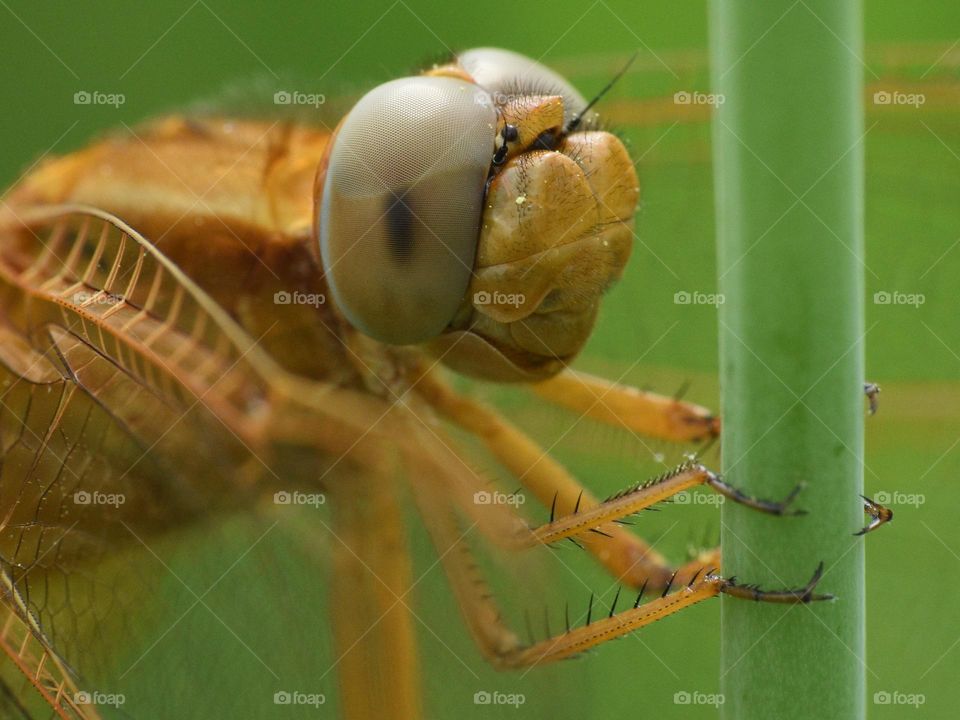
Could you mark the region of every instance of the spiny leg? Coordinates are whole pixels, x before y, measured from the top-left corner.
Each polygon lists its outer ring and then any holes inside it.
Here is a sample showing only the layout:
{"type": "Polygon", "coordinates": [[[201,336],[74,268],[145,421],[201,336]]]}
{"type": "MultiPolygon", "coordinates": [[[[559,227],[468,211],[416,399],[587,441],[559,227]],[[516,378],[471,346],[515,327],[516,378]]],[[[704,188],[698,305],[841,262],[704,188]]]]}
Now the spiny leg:
{"type": "Polygon", "coordinates": [[[803,514],[803,510],[791,510],[790,505],[799,490],[799,485],[784,501],[774,502],[753,498],[728,484],[723,479],[700,464],[691,462],[661,476],[627,489],[584,511],[577,509],[573,513],[547,523],[535,529],[532,534],[532,542],[539,544],[551,544],[570,537],[580,536],[604,525],[615,522],[670,498],[680,492],[699,485],[707,485],[723,495],[749,507],[774,515],[794,515],[803,514]]]}
{"type": "MultiPolygon", "coordinates": [[[[584,512],[598,505],[597,500],[552,457],[522,432],[485,405],[455,392],[434,372],[425,372],[415,385],[416,391],[441,415],[480,438],[496,458],[515,475],[526,488],[535,495],[544,507],[551,507],[556,517],[570,516],[576,511],[584,512]]],[[[597,525],[582,529],[578,539],[614,577],[633,587],[639,587],[646,582],[652,587],[663,588],[673,577],[684,582],[703,564],[687,563],[678,575],[661,555],[652,550],[645,542],[614,522],[633,510],[615,517],[601,517],[597,525]]],[[[706,483],[735,500],[775,514],[784,514],[787,505],[747,497],[711,473],[704,472],[643,493],[639,497],[651,498],[649,505],[694,485],[706,483]],[[673,489],[664,495],[664,489],[673,489]]],[[[718,559],[714,551],[702,557],[703,562],[718,559]]]]}
{"type": "MultiPolygon", "coordinates": [[[[573,536],[618,580],[637,589],[643,585],[659,589],[671,582],[686,583],[703,567],[720,567],[720,548],[709,549],[676,570],[642,540],[617,524],[618,520],[668,498],[676,493],[699,484],[705,484],[732,500],[771,514],[800,514],[788,508],[799,490],[799,485],[784,501],[774,502],[750,497],[702,466],[690,464],[653,481],[639,484],[601,503],[546,452],[521,431],[485,405],[456,393],[434,371],[422,375],[416,385],[417,392],[440,414],[480,438],[495,457],[536,496],[543,506],[551,508],[551,522],[533,531],[541,542],[550,543],[573,536]]],[[[532,536],[521,540],[521,544],[535,542],[532,536]]],[[[885,519],[868,527],[872,529],[883,523],[885,519]]]]}
{"type": "MultiPolygon", "coordinates": [[[[544,507],[554,507],[558,515],[570,513],[578,505],[585,510],[597,504],[596,499],[569,474],[567,470],[530,438],[487,406],[455,392],[434,372],[423,374],[414,388],[440,415],[478,437],[499,462],[505,466],[544,507]]],[[[664,558],[641,539],[615,523],[596,528],[604,534],[593,533],[581,540],[586,549],[603,565],[612,576],[633,587],[639,587],[645,580],[660,588],[666,584],[673,572],[664,558]]]]}
{"type": "MultiPolygon", "coordinates": [[[[775,502],[755,498],[728,484],[719,476],[698,463],[689,462],[665,474],[622,491],[583,512],[577,506],[572,514],[556,519],[552,510],[550,521],[534,529],[528,542],[532,544],[552,544],[561,540],[580,536],[585,533],[597,532],[596,528],[608,523],[617,522],[696,485],[706,485],[734,501],[765,513],[776,515],[803,515],[806,511],[790,509],[791,504],[803,486],[799,484],[783,501],[775,502]]],[[[892,520],[894,511],[861,494],[865,513],[871,517],[871,523],[854,534],[858,536],[872,531],[892,520]]]]}
{"type": "MultiPolygon", "coordinates": [[[[640,435],[677,442],[694,442],[707,439],[710,444],[720,435],[720,421],[709,409],[680,399],[650,392],[567,368],[552,379],[531,385],[531,389],[547,401],[566,408],[601,423],[629,430],[640,435]]],[[[715,547],[703,551],[676,570],[676,577],[684,581],[704,566],[720,567],[720,549],[715,547]]],[[[657,554],[665,571],[669,571],[666,561],[657,554]]],[[[663,571],[661,579],[667,575],[663,571]]]]}
{"type": "MultiPolygon", "coordinates": [[[[707,409],[671,398],[650,393],[567,369],[555,378],[533,386],[540,395],[555,403],[580,412],[598,421],[617,426],[622,426],[645,435],[671,440],[697,440],[707,436],[712,439],[720,435],[719,419],[713,417],[707,409]],[[707,434],[698,434],[706,430],[707,434]]],[[[854,535],[863,535],[892,520],[893,514],[891,510],[862,495],[864,510],[873,520],[854,535]]],[[[724,488],[713,485],[721,493],[735,500],[762,510],[753,499],[716,478],[724,488]]],[[[688,572],[700,563],[719,565],[720,555],[719,547],[707,551],[681,569],[688,572]]],[[[878,410],[879,384],[866,382],[863,387],[871,416],[878,410]]],[[[787,505],[799,490],[799,485],[783,505],[787,505]]]]}
{"type": "Polygon", "coordinates": [[[470,634],[484,658],[495,667],[504,670],[503,659],[522,647],[519,638],[503,623],[501,611],[474,558],[469,543],[469,526],[466,533],[453,508],[442,495],[425,483],[410,482],[415,502],[430,536],[470,634]]]}
{"type": "MultiPolygon", "coordinates": [[[[639,435],[676,442],[697,442],[705,439],[711,444],[720,434],[720,420],[707,408],[672,397],[650,392],[567,368],[552,379],[531,385],[531,389],[545,400],[602,423],[620,428],[625,428],[639,435]]],[[[703,551],[676,571],[676,577],[684,581],[703,566],[720,566],[720,549],[715,547],[703,551]]],[[[669,571],[666,561],[657,554],[664,571],[669,571]]],[[[663,571],[661,579],[667,575],[663,571]]]]}
{"type": "Polygon", "coordinates": [[[761,602],[800,604],[833,599],[832,595],[814,593],[823,571],[822,562],[803,588],[767,591],[753,585],[738,585],[734,579],[726,579],[710,570],[695,576],[672,594],[670,584],[659,597],[642,605],[643,588],[637,597],[633,608],[616,613],[615,603],[608,616],[594,622],[589,617],[586,625],[546,639],[523,649],[509,657],[513,667],[521,667],[549,662],[574,656],[606,642],[623,636],[692,605],[723,593],[735,597],[761,602]]]}
{"type": "Polygon", "coordinates": [[[640,435],[677,442],[689,442],[715,438],[720,432],[719,419],[706,408],[674,398],[644,391],[587,374],[568,369],[550,379],[530,386],[540,397],[597,421],[618,427],[624,427],[640,435]]]}
{"type": "Polygon", "coordinates": [[[498,605],[483,577],[452,509],[440,496],[415,485],[414,494],[468,627],[483,656],[498,669],[513,669],[532,666],[573,656],[675,613],[686,607],[723,593],[750,600],[780,603],[802,603],[830,599],[830,595],[816,594],[814,590],[822,572],[822,564],[803,588],[768,592],[752,585],[738,585],[734,579],[725,579],[702,567],[685,583],[668,582],[659,597],[642,604],[646,584],[641,589],[632,608],[617,613],[615,600],[607,617],[593,622],[590,612],[585,626],[567,629],[540,641],[525,646],[503,620],[498,605]]]}

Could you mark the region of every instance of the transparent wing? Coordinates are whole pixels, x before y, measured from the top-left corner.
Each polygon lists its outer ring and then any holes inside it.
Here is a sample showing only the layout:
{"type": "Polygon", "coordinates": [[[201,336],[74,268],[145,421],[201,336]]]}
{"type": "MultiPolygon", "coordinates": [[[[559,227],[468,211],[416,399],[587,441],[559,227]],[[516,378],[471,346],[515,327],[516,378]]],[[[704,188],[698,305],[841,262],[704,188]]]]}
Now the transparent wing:
{"type": "MultiPolygon", "coordinates": [[[[268,385],[256,363],[253,344],[139,236],[101,214],[58,209],[29,220],[29,229],[7,227],[3,238],[0,287],[4,302],[0,364],[0,459],[0,561],[7,585],[6,604],[20,622],[20,636],[32,638],[21,658],[26,674],[62,665],[60,676],[44,682],[60,693],[54,705],[63,716],[164,716],[152,710],[136,713],[131,708],[168,707],[170,717],[183,716],[183,682],[221,714],[236,705],[243,689],[255,678],[288,678],[314,665],[297,656],[300,646],[314,654],[324,649],[323,637],[279,654],[277,636],[263,635],[272,628],[262,585],[238,588],[238,564],[278,583],[293,576],[276,559],[299,557],[301,568],[316,568],[322,556],[274,530],[278,519],[258,510],[265,492],[254,409],[266,401],[268,385]],[[226,635],[228,642],[192,642],[212,634],[226,635]],[[189,647],[189,653],[164,651],[189,647]]],[[[288,596],[273,586],[269,606],[283,613],[288,596]]],[[[297,600],[315,607],[318,582],[297,600]]]]}

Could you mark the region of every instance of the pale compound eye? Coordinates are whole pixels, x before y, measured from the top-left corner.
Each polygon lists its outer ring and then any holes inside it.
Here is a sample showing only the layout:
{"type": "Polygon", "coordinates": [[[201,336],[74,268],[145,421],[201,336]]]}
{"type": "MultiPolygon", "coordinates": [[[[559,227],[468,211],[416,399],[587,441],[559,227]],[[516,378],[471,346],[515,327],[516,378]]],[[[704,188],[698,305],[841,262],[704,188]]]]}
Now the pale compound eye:
{"type": "Polygon", "coordinates": [[[415,344],[438,336],[454,317],[470,282],[478,241],[485,185],[493,155],[497,121],[495,108],[489,94],[474,84],[446,77],[411,77],[385,83],[365,95],[348,114],[333,140],[317,210],[322,263],[331,294],[351,324],[372,338],[392,344],[415,344]]]}
{"type": "Polygon", "coordinates": [[[572,85],[556,72],[528,57],[508,50],[487,47],[468,50],[458,55],[457,59],[462,68],[471,76],[478,85],[486,90],[496,99],[501,95],[521,94],[560,95],[564,102],[564,123],[568,122],[587,105],[585,99],[572,85]]]}

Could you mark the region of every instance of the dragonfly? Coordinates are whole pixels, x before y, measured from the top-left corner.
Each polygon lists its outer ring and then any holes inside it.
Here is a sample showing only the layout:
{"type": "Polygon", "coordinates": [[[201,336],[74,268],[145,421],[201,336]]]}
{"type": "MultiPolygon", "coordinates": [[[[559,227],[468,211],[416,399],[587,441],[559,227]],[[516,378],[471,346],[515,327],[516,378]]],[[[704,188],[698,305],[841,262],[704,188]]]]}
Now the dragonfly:
{"type": "MultiPolygon", "coordinates": [[[[303,550],[328,555],[330,620],[339,717],[412,719],[425,716],[416,615],[406,599],[414,583],[405,528],[404,497],[414,504],[477,651],[497,670],[525,670],[569,658],[719,594],[766,602],[807,603],[830,597],[817,591],[819,568],[802,588],[762,589],[721,576],[718,548],[675,567],[620,521],[699,485],[765,513],[790,515],[795,493],[779,501],[750,497],[695,459],[601,500],[514,421],[458,387],[456,375],[523,387],[545,404],[636,434],[674,443],[709,442],[720,434],[718,418],[704,407],[571,369],[597,321],[602,296],[620,277],[631,253],[640,187],[633,160],[619,137],[605,130],[597,105],[554,71],[512,51],[480,47],[370,91],[333,127],[221,117],[171,116],[41,164],[13,188],[0,211],[0,550],[3,682],[13,714],[66,718],[139,717],[117,689],[146,653],[163,651],[164,623],[150,614],[171,604],[152,579],[168,570],[188,592],[188,603],[162,616],[175,625],[195,606],[206,607],[204,592],[166,560],[165,539],[245,508],[329,508],[331,542],[303,550]],[[465,537],[470,532],[512,557],[570,540],[637,597],[634,603],[528,642],[508,621],[465,537]],[[514,494],[492,488],[453,431],[484,447],[506,476],[542,505],[543,521],[532,524],[517,512],[514,494]],[[132,646],[135,654],[116,662],[117,648],[132,646]],[[146,626],[157,629],[153,639],[135,635],[146,626]]],[[[318,709],[327,699],[302,688],[284,688],[264,704],[318,709]]],[[[203,715],[201,698],[167,699],[173,716],[203,715]]],[[[281,643],[293,654],[317,641],[306,631],[281,643]]],[[[280,586],[265,601],[303,612],[280,586]]],[[[889,511],[867,500],[872,528],[890,519],[889,511]]],[[[199,664],[212,680],[233,670],[199,664]]],[[[228,619],[217,620],[244,644],[228,619]]]]}

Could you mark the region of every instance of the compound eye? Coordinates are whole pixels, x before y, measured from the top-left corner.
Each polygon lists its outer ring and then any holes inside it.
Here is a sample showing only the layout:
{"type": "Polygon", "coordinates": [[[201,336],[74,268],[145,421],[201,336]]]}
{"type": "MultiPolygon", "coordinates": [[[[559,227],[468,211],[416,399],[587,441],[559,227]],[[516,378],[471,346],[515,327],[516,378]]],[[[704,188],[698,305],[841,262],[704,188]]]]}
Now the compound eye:
{"type": "Polygon", "coordinates": [[[353,325],[372,338],[391,344],[415,344],[438,336],[455,316],[469,284],[478,242],[485,185],[493,153],[497,118],[491,96],[474,84],[446,77],[411,77],[384,83],[361,98],[341,124],[330,152],[317,219],[322,260],[329,289],[339,308],[353,325]]]}
{"type": "Polygon", "coordinates": [[[556,72],[528,57],[514,52],[497,48],[485,47],[468,50],[458,55],[458,62],[477,84],[494,96],[518,93],[546,95],[560,95],[564,102],[564,123],[566,124],[587,105],[586,100],[572,85],[556,72]]]}

